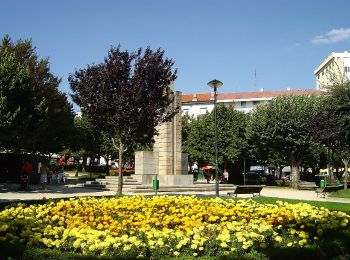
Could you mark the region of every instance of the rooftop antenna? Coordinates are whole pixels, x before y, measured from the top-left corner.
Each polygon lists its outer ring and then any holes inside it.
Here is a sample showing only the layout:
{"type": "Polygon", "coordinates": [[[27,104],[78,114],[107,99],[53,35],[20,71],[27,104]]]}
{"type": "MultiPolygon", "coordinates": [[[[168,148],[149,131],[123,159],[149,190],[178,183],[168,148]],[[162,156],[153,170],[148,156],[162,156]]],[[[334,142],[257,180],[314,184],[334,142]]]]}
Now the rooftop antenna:
{"type": "Polygon", "coordinates": [[[256,67],[254,70],[254,89],[257,89],[257,78],[256,67]]]}

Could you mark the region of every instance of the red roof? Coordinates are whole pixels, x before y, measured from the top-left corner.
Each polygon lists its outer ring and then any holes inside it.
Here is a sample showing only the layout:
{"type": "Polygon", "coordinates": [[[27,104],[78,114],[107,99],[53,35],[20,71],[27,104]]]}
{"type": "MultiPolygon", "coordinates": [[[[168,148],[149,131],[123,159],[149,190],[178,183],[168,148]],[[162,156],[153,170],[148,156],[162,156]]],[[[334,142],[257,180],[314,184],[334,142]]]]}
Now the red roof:
{"type": "Polygon", "coordinates": [[[197,101],[209,101],[211,96],[211,93],[203,93],[201,94],[182,94],[181,98],[181,102],[191,102],[193,100],[193,96],[196,95],[197,99],[197,101]]]}
{"type": "MultiPolygon", "coordinates": [[[[218,93],[218,100],[224,100],[245,99],[249,99],[272,98],[281,95],[310,95],[314,94],[319,96],[322,92],[318,90],[306,89],[304,90],[294,90],[272,91],[266,91],[250,92],[228,93],[218,93]]],[[[190,102],[194,101],[195,103],[195,100],[193,100],[194,95],[196,95],[197,99],[198,102],[209,101],[212,95],[211,93],[203,93],[201,94],[183,94],[181,99],[182,103],[190,102]]]]}

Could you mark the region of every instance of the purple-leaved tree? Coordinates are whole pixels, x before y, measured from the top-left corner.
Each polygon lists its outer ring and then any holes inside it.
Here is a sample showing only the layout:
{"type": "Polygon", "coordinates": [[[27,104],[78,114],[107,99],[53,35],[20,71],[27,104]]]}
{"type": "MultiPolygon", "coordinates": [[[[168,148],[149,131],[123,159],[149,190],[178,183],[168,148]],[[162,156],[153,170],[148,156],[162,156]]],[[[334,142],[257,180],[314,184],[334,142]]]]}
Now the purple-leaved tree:
{"type": "Polygon", "coordinates": [[[102,63],[90,65],[83,69],[76,70],[68,79],[73,93],[72,95],[73,101],[81,107],[82,112],[86,114],[94,127],[108,135],[119,153],[119,173],[118,194],[122,194],[123,179],[122,175],[123,153],[128,146],[152,142],[153,136],[157,134],[156,127],[159,123],[164,122],[172,118],[179,109],[170,107],[175,97],[170,87],[171,83],[176,79],[177,70],[173,69],[174,61],[164,57],[164,51],[160,49],[153,51],[149,47],[144,50],[140,49],[134,52],[122,51],[119,46],[110,48],[107,56],[102,63]]]}

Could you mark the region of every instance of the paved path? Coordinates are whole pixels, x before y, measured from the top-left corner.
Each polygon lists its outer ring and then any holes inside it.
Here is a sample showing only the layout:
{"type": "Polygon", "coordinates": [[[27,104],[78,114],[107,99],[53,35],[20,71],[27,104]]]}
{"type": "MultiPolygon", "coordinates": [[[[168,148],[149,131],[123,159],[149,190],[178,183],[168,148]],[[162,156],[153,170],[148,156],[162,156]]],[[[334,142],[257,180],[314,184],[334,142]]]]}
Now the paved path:
{"type": "MultiPolygon", "coordinates": [[[[111,196],[115,195],[115,191],[104,191],[92,189],[88,189],[76,186],[68,185],[49,185],[47,192],[43,192],[38,185],[32,185],[30,191],[18,191],[18,185],[10,185],[0,184],[0,202],[4,202],[24,200],[39,200],[45,198],[47,199],[52,198],[64,198],[80,196],[111,196]]],[[[324,197],[317,197],[315,191],[303,190],[295,190],[287,188],[274,188],[264,187],[261,193],[261,196],[272,197],[303,200],[322,201],[350,203],[350,199],[324,197]]],[[[215,195],[215,191],[205,191],[201,192],[197,191],[176,192],[170,192],[158,193],[161,194],[167,194],[206,195],[215,195]]],[[[251,197],[251,195],[239,195],[238,197],[246,198],[247,197],[251,197]]],[[[220,195],[226,195],[228,191],[221,191],[220,195]]],[[[135,193],[124,192],[125,195],[135,195],[135,193]]],[[[152,195],[155,193],[141,193],[144,195],[152,195]]]]}

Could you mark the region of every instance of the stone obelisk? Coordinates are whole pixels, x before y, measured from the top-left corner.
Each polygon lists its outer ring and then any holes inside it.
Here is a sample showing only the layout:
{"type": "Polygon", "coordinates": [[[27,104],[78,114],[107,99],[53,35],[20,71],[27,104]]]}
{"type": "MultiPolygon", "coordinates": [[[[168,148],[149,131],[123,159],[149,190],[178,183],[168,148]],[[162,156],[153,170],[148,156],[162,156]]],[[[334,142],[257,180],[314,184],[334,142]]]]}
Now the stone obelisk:
{"type": "MultiPolygon", "coordinates": [[[[171,121],[162,123],[157,126],[158,135],[154,137],[155,141],[153,148],[153,151],[139,151],[135,153],[135,177],[140,180],[144,184],[150,184],[156,174],[158,179],[159,179],[160,185],[167,186],[177,185],[182,186],[193,184],[193,176],[188,174],[188,155],[183,153],[182,154],[181,146],[182,140],[181,111],[173,117],[171,121]]],[[[172,105],[174,108],[181,107],[181,92],[176,91],[174,101],[172,105]]]]}

